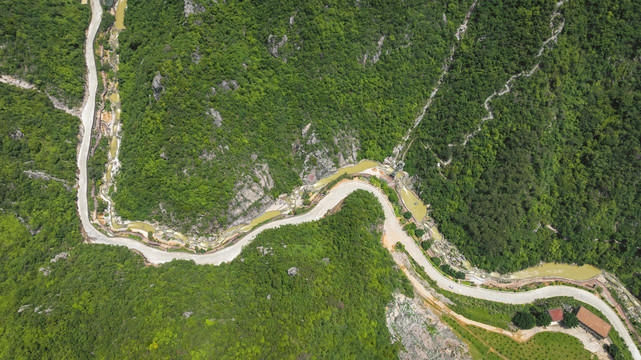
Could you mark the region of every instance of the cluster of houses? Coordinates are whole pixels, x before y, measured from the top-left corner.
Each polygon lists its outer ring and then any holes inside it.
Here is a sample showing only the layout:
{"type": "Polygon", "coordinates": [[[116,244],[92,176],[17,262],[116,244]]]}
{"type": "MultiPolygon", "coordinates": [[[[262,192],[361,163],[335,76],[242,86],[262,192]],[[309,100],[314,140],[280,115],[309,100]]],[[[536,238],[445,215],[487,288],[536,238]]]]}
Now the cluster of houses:
{"type": "MultiPolygon", "coordinates": [[[[581,305],[576,315],[577,319],[582,327],[600,339],[607,337],[612,326],[581,305]]],[[[552,319],[552,324],[557,324],[563,320],[563,308],[558,308],[547,311],[552,319]]]]}

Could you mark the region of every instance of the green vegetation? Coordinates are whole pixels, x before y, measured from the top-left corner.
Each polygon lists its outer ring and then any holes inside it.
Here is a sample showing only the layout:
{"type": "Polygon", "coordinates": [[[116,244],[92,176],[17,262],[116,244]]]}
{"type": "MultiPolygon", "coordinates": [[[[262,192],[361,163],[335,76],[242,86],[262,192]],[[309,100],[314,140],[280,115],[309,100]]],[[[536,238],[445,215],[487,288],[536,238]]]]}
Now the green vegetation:
{"type": "Polygon", "coordinates": [[[211,6],[202,1],[204,11],[185,16],[182,0],[130,1],[125,18],[126,30],[120,34],[120,84],[124,135],[121,155],[122,169],[114,199],[119,213],[127,219],[156,220],[183,229],[208,230],[226,225],[230,204],[240,185],[253,176],[256,168],[266,163],[273,181],[273,189],[265,188],[265,195],[274,197],[300,184],[304,167],[320,166],[319,151],[331,160],[351,154],[352,145],[360,145],[359,157],[380,160],[388,155],[413,121],[439,75],[441,66],[454,40],[453,34],[471,2],[429,2],[414,0],[393,3],[373,1],[231,1],[211,6]],[[301,131],[309,122],[311,126],[304,137],[301,131]],[[380,50],[378,63],[372,60],[380,50]],[[380,49],[377,42],[384,36],[380,49]]]}
{"type": "Polygon", "coordinates": [[[530,329],[537,325],[536,322],[536,318],[528,311],[518,311],[512,319],[512,321],[518,328],[523,329],[530,329]]]}
{"type": "Polygon", "coordinates": [[[579,324],[578,320],[575,313],[572,311],[564,311],[564,318],[562,322],[564,327],[571,328],[577,327],[579,324]]]}
{"type": "MultiPolygon", "coordinates": [[[[6,198],[22,199],[20,186],[30,183],[23,171],[43,172],[50,176],[67,181],[71,186],[76,180],[76,153],[79,119],[60,111],[52,109],[52,104],[44,94],[4,84],[0,84],[0,148],[3,156],[2,177],[2,184],[0,188],[0,198],[6,198]]],[[[45,184],[54,184],[54,180],[45,184]]],[[[31,191],[26,188],[25,193],[31,191]]]]}
{"type": "Polygon", "coordinates": [[[0,2],[0,64],[0,74],[13,75],[35,85],[39,89],[45,91],[72,106],[80,106],[84,92],[85,68],[84,53],[85,32],[89,24],[90,10],[88,5],[81,5],[80,1],[60,0],[12,0],[0,2]]]}
{"type": "Polygon", "coordinates": [[[609,335],[609,336],[612,341],[612,346],[615,348],[607,348],[606,350],[612,355],[615,360],[633,360],[632,356],[624,341],[617,332],[613,329],[611,329],[609,335]]]}
{"type": "Polygon", "coordinates": [[[573,336],[561,333],[549,332],[538,333],[524,343],[519,343],[504,335],[492,332],[473,326],[462,325],[449,317],[443,319],[449,324],[457,335],[464,339],[469,346],[470,355],[475,359],[502,359],[506,358],[512,360],[524,359],[531,360],[538,359],[545,360],[553,358],[558,359],[593,359],[594,357],[589,351],[584,348],[580,341],[573,336]]]}
{"type": "Polygon", "coordinates": [[[395,190],[388,186],[386,182],[382,180],[375,176],[371,176],[369,180],[371,184],[381,189],[395,209],[400,209],[401,205],[400,204],[400,200],[395,190]]]}
{"type": "MultiPolygon", "coordinates": [[[[87,167],[88,165],[88,176],[92,181],[96,182],[100,181],[102,177],[106,170],[104,165],[107,164],[109,147],[109,138],[102,136],[99,141],[92,156],[89,157],[87,167]]],[[[95,138],[91,140],[93,140],[94,144],[91,146],[95,146],[95,138]]]]}
{"type": "Polygon", "coordinates": [[[564,28],[553,47],[551,42],[540,58],[535,56],[544,39],[550,36],[549,19],[555,0],[531,0],[519,4],[480,2],[471,19],[469,29],[441,89],[420,126],[407,159],[406,170],[420,177],[419,193],[424,201],[431,204],[431,213],[445,236],[457,245],[470,261],[484,269],[503,272],[518,270],[542,262],[589,263],[615,272],[634,294],[641,297],[641,233],[638,222],[641,209],[641,192],[637,182],[641,174],[641,84],[638,80],[641,33],[641,3],[630,1],[567,1],[553,22],[556,27],[563,21],[564,28]],[[512,91],[489,102],[495,116],[481,125],[481,119],[487,115],[482,102],[513,75],[532,68],[539,60],[540,68],[529,77],[520,77],[512,82],[512,91]],[[452,164],[436,168],[437,159],[423,145],[429,145],[443,161],[452,156],[452,164]],[[462,144],[463,136],[480,126],[481,130],[463,146],[446,144],[462,144]],[[558,233],[547,228],[549,223],[558,233]]]}
{"type": "Polygon", "coordinates": [[[552,323],[552,319],[549,313],[546,309],[540,309],[542,310],[536,313],[535,312],[536,320],[536,326],[540,326],[539,327],[543,326],[548,326],[552,323]]]}
{"type": "Polygon", "coordinates": [[[465,273],[461,271],[458,271],[452,268],[451,267],[451,266],[447,264],[444,264],[440,266],[441,271],[446,274],[456,279],[464,279],[465,277],[465,273]]]}
{"type": "Polygon", "coordinates": [[[607,351],[614,360],[624,360],[625,358],[622,351],[621,350],[616,344],[613,344],[609,345],[605,345],[605,347],[607,351]]]}
{"type": "Polygon", "coordinates": [[[28,178],[22,170],[37,169],[57,178],[73,181],[78,120],[53,108],[45,95],[0,85],[0,172],[0,309],[0,358],[45,358],[53,354],[60,358],[83,358],[90,354],[98,358],[208,358],[215,353],[219,359],[253,358],[288,359],[311,356],[326,358],[396,358],[398,344],[391,344],[385,321],[385,307],[397,289],[411,295],[411,287],[400,271],[394,269],[390,255],[380,244],[380,234],[373,231],[382,220],[383,212],[375,198],[367,192],[358,191],[346,198],[340,212],[316,222],[266,231],[254,240],[233,262],[219,266],[197,266],[193,262],[175,261],[159,267],[145,267],[141,257],[124,248],[99,245],[83,245],[75,203],[75,192],[66,190],[59,181],[28,178]],[[300,270],[297,276],[289,276],[287,270],[294,266],[300,270]],[[265,255],[258,247],[271,249],[265,255]]]}

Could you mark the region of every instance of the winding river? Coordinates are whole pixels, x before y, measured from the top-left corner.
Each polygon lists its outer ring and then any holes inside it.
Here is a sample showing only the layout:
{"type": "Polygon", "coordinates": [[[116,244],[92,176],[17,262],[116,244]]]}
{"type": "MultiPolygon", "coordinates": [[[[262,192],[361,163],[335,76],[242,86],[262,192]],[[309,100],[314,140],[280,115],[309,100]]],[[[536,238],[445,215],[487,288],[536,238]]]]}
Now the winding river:
{"type": "Polygon", "coordinates": [[[578,288],[565,286],[549,286],[530,291],[514,293],[498,291],[459,284],[444,276],[432,266],[416,243],[403,230],[394,213],[393,208],[381,190],[368,183],[356,180],[345,181],[337,185],[313,208],[305,214],[276,221],[257,227],[233,245],[216,252],[207,254],[195,254],[179,252],[168,252],[151,247],[130,238],[110,237],[98,231],[91,223],[89,217],[87,197],[87,161],[93,123],[97,85],[97,76],[93,45],[97,30],[101,21],[102,9],[98,0],[91,0],[92,16],[88,31],[85,53],[88,72],[87,95],[82,114],[82,139],[79,151],[78,162],[79,175],[78,206],[82,227],[88,238],[88,242],[122,246],[136,251],[143,255],[149,262],[159,264],[177,259],[192,260],[196,263],[217,265],[232,260],[239,255],[243,247],[248,244],[262,231],[288,224],[298,224],[320,219],[331,209],[352,192],[358,190],[366,190],[377,197],[385,213],[384,230],[386,245],[390,247],[399,242],[404,245],[409,254],[441,288],[463,295],[486,300],[514,304],[523,304],[532,302],[537,299],[559,296],[569,296],[593,306],[602,312],[625,341],[632,354],[634,359],[641,360],[641,355],[624,324],[612,308],[598,297],[587,291],[578,288]]]}

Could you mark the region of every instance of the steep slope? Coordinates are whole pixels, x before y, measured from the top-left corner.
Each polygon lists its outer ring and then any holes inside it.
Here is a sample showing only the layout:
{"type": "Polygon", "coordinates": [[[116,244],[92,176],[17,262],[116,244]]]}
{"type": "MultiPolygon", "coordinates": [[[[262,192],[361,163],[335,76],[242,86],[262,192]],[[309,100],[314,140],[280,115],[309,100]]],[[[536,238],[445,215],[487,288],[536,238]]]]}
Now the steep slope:
{"type": "Polygon", "coordinates": [[[13,0],[0,2],[0,64],[0,74],[12,75],[33,84],[39,89],[55,97],[71,107],[75,107],[81,104],[84,91],[85,72],[83,46],[85,31],[89,22],[90,10],[88,5],[81,5],[81,1],[53,0],[42,1],[13,0]]]}
{"type": "Polygon", "coordinates": [[[344,2],[206,1],[162,1],[130,2],[125,18],[126,30],[121,33],[121,64],[118,77],[121,81],[123,137],[121,157],[122,168],[114,198],[119,214],[130,220],[154,220],[195,232],[207,232],[228,224],[253,206],[264,208],[277,196],[302,183],[311,183],[340,166],[364,158],[381,160],[388,155],[415,115],[440,71],[441,62],[448,52],[456,30],[470,3],[408,1],[393,4],[371,1],[344,2]]]}
{"type": "Polygon", "coordinates": [[[639,66],[640,22],[635,15],[641,8],[638,2],[595,2],[569,1],[558,5],[559,14],[547,21],[553,2],[542,2],[538,12],[536,5],[515,9],[481,2],[472,18],[468,35],[469,47],[458,53],[458,68],[454,68],[416,136],[408,157],[410,173],[419,175],[419,189],[424,200],[432,204],[432,214],[446,237],[456,243],[472,262],[488,270],[513,271],[544,261],[590,263],[616,272],[637,295],[641,295],[641,234],[639,227],[641,196],[638,184],[641,166],[641,126],[639,66]],[[540,35],[523,42],[527,22],[532,22],[540,35]],[[563,27],[555,40],[546,43],[541,54],[537,50],[559,27],[563,27]],[[521,24],[498,31],[503,24],[521,24]],[[509,79],[524,72],[525,76],[509,79]]]}

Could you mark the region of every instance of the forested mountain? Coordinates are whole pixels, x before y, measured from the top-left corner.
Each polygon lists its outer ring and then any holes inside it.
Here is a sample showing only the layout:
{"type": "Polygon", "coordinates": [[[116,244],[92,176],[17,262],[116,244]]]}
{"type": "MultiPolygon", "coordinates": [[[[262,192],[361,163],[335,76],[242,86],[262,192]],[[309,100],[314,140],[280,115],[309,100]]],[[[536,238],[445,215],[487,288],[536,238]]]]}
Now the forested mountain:
{"type": "Polygon", "coordinates": [[[122,169],[115,198],[118,213],[128,219],[153,219],[189,230],[209,231],[226,224],[238,213],[239,194],[251,187],[261,205],[305,181],[312,182],[345,160],[356,161],[357,157],[381,160],[388,155],[409,126],[440,73],[440,67],[454,40],[453,34],[471,3],[409,1],[400,2],[358,1],[205,1],[151,0],[147,1],[129,1],[125,19],[126,30],[120,34],[120,71],[123,128],[122,169]]]}
{"type": "Polygon", "coordinates": [[[516,8],[511,4],[480,2],[471,19],[469,30],[439,93],[419,129],[407,159],[409,172],[418,176],[421,197],[432,205],[432,213],[446,237],[454,242],[472,262],[488,270],[513,271],[544,261],[590,263],[616,272],[637,296],[641,296],[641,190],[641,84],[639,74],[641,51],[641,3],[637,1],[567,1],[561,5],[551,25],[547,19],[554,1],[543,1],[516,8]],[[493,98],[489,104],[495,118],[481,122],[488,114],[483,104],[487,97],[501,90],[511,76],[531,70],[538,63],[538,67],[531,75],[514,78],[511,92],[493,98]],[[563,27],[556,44],[550,44],[538,59],[536,54],[543,41],[551,35],[552,28],[563,27]],[[474,134],[464,146],[466,134],[474,134]]]}
{"type": "Polygon", "coordinates": [[[80,0],[37,0],[33,1],[21,0],[2,0],[0,4],[0,74],[15,76],[35,85],[39,89],[46,92],[73,107],[81,104],[84,91],[85,74],[84,49],[85,34],[90,18],[90,10],[88,5],[81,5],[80,0]]]}
{"type": "Polygon", "coordinates": [[[347,358],[364,356],[370,358],[395,358],[399,345],[391,343],[385,320],[385,307],[397,289],[410,294],[411,288],[380,243],[379,227],[383,214],[377,200],[367,192],[357,192],[346,198],[340,211],[318,222],[263,232],[232,263],[219,266],[202,266],[179,260],[159,267],[145,267],[141,257],[122,247],[83,244],[76,210],[74,189],[65,188],[65,180],[73,184],[78,119],[55,109],[45,95],[0,84],[0,319],[0,358],[87,358],[208,358],[227,359],[250,358],[291,359],[309,356],[347,358]],[[29,177],[28,172],[36,170],[51,177],[29,177]],[[297,274],[287,275],[292,266],[297,268],[297,274]]]}
{"type": "MultiPolygon", "coordinates": [[[[120,48],[124,137],[122,147],[122,168],[115,197],[118,213],[129,219],[152,219],[188,230],[207,232],[225,225],[247,207],[238,207],[247,193],[258,207],[303,181],[309,182],[334,160],[383,159],[411,126],[435,85],[455,38],[454,33],[472,3],[406,2],[256,2],[160,1],[130,2],[120,48]]],[[[410,140],[407,171],[416,176],[421,197],[432,206],[432,214],[444,232],[476,264],[488,270],[513,271],[544,261],[591,263],[617,272],[639,296],[641,260],[639,172],[641,159],[639,105],[639,2],[531,0],[519,3],[478,1],[437,95],[410,140]]]]}

